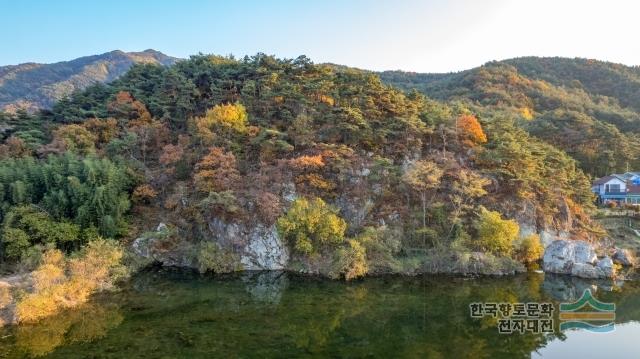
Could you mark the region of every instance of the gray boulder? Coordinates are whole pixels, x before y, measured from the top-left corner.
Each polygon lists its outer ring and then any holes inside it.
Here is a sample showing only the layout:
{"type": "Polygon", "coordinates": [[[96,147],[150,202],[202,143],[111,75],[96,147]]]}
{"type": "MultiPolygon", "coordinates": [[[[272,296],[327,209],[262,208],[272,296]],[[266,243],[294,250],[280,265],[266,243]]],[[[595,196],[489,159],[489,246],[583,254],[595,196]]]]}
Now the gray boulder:
{"type": "Polygon", "coordinates": [[[574,263],[571,270],[571,275],[582,278],[593,279],[605,278],[604,272],[598,267],[590,264],[584,263],[574,263]]]}
{"type": "Polygon", "coordinates": [[[609,271],[609,262],[611,259],[601,261],[599,266],[598,258],[592,245],[584,241],[560,240],[555,240],[545,250],[543,261],[543,270],[550,273],[567,274],[584,278],[611,278],[613,275],[613,266],[612,262],[609,271]]]}
{"type": "Polygon", "coordinates": [[[613,266],[614,264],[611,258],[607,256],[598,261],[596,265],[596,267],[604,273],[605,277],[610,278],[614,276],[614,270],[613,266]]]}

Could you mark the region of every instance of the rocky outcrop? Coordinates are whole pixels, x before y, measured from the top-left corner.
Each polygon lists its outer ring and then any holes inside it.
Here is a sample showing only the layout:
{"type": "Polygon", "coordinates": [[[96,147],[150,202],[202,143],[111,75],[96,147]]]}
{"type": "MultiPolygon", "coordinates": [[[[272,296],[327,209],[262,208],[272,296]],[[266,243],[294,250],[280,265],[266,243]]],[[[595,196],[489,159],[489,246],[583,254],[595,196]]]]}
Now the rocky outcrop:
{"type": "Polygon", "coordinates": [[[619,264],[623,266],[632,267],[636,265],[636,259],[634,255],[627,249],[616,248],[612,257],[612,259],[614,263],[619,264]]]}
{"type": "MultiPolygon", "coordinates": [[[[261,224],[250,227],[241,223],[223,221],[219,219],[213,219],[209,224],[210,237],[206,239],[214,242],[222,248],[229,248],[239,256],[243,270],[281,270],[286,268],[289,258],[289,254],[286,246],[280,238],[274,224],[268,227],[261,224]]],[[[195,254],[197,249],[195,244],[178,236],[168,239],[168,228],[164,223],[160,223],[156,229],[155,233],[148,233],[134,241],[132,245],[132,251],[140,256],[165,266],[197,268],[195,254]]]]}
{"type": "Polygon", "coordinates": [[[132,251],[141,257],[168,267],[194,267],[193,252],[193,245],[188,242],[184,241],[179,242],[167,240],[169,230],[166,224],[160,223],[157,227],[155,233],[147,233],[143,236],[136,239],[132,244],[132,251]]]}
{"type": "Polygon", "coordinates": [[[583,278],[590,278],[594,279],[601,278],[611,278],[614,276],[613,263],[609,256],[599,260],[592,245],[584,241],[560,240],[556,240],[546,247],[543,259],[543,268],[545,272],[561,274],[567,274],[583,278]]]}
{"type": "Polygon", "coordinates": [[[285,269],[288,263],[289,258],[289,254],[286,246],[280,238],[275,226],[267,227],[259,225],[248,231],[246,245],[241,253],[241,262],[245,270],[278,270],[285,269]]]}

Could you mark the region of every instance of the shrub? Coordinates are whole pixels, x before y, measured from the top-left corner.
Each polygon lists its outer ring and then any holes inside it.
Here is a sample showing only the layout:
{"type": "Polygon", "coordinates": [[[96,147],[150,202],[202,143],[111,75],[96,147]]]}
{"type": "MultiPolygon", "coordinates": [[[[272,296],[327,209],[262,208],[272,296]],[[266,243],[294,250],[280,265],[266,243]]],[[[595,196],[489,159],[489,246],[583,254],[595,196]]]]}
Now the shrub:
{"type": "Polygon", "coordinates": [[[365,227],[363,231],[356,238],[359,243],[365,248],[366,252],[367,265],[370,272],[382,273],[383,272],[394,272],[399,269],[400,263],[396,256],[400,251],[401,247],[401,232],[392,230],[384,226],[379,228],[369,227],[365,227]]]}
{"type": "Polygon", "coordinates": [[[205,116],[197,118],[194,121],[196,135],[204,140],[209,141],[213,140],[215,136],[215,130],[222,130],[229,129],[239,133],[244,133],[246,130],[246,124],[248,117],[245,107],[241,104],[238,103],[234,104],[224,104],[215,106],[207,111],[205,116]]]}
{"type": "Polygon", "coordinates": [[[337,210],[328,205],[321,198],[314,198],[310,200],[304,198],[300,198],[295,200],[285,215],[279,218],[277,222],[278,229],[282,237],[292,245],[295,251],[305,255],[310,255],[314,253],[323,246],[336,246],[344,241],[344,233],[347,226],[345,221],[337,215],[337,210]]]}
{"type": "Polygon", "coordinates": [[[240,258],[236,254],[231,251],[219,248],[217,244],[210,242],[202,241],[197,248],[196,259],[199,272],[204,273],[208,271],[212,271],[215,273],[228,273],[242,270],[242,266],[240,262],[240,258]]]}
{"type": "Polygon", "coordinates": [[[22,230],[18,228],[5,228],[2,234],[3,257],[9,260],[19,260],[25,255],[27,251],[31,246],[28,235],[22,230]]]}
{"type": "Polygon", "coordinates": [[[148,184],[142,184],[144,185],[137,186],[134,190],[132,194],[132,198],[135,203],[140,203],[149,204],[151,200],[157,197],[157,191],[154,190],[153,187],[148,184]]]}
{"type": "Polygon", "coordinates": [[[278,196],[272,193],[266,192],[262,192],[256,197],[257,211],[261,220],[265,223],[269,225],[273,224],[277,219],[281,213],[281,205],[280,200],[278,196]]]}
{"type": "Polygon", "coordinates": [[[16,313],[19,322],[33,322],[56,313],[62,309],[76,306],[87,301],[92,292],[111,288],[116,281],[127,274],[126,269],[122,264],[123,250],[116,242],[110,240],[98,239],[91,242],[82,250],[70,259],[66,259],[61,251],[54,249],[47,250],[44,254],[40,265],[32,274],[34,284],[33,291],[19,300],[16,306],[16,313]]]}
{"type": "Polygon", "coordinates": [[[479,218],[475,223],[478,236],[477,240],[477,244],[481,250],[490,252],[496,255],[510,255],[512,248],[512,243],[517,237],[519,230],[518,224],[513,220],[508,220],[502,219],[501,214],[495,211],[488,211],[482,207],[479,218]]]}
{"type": "Polygon", "coordinates": [[[53,220],[47,213],[32,206],[19,206],[13,208],[7,214],[3,223],[3,229],[0,240],[3,246],[3,256],[9,260],[19,260],[24,258],[31,247],[39,244],[43,245],[48,244],[54,245],[60,249],[70,249],[79,246],[83,239],[82,233],[79,226],[71,223],[53,220]]]}
{"type": "Polygon", "coordinates": [[[521,261],[527,263],[535,262],[541,258],[544,252],[544,248],[541,242],[539,235],[534,233],[524,238],[520,244],[519,248],[517,250],[517,258],[521,261]]]}
{"type": "Polygon", "coordinates": [[[336,256],[333,267],[332,276],[337,277],[343,276],[346,281],[364,276],[368,271],[368,267],[366,257],[366,250],[356,239],[349,239],[347,246],[339,248],[336,252],[336,256]]]}

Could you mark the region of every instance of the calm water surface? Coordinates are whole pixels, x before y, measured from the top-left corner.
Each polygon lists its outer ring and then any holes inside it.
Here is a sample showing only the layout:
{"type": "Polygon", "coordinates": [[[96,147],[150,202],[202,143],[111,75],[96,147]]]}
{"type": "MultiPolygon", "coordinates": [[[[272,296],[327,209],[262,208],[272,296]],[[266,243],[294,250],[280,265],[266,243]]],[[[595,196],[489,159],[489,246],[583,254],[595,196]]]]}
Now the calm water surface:
{"type": "Polygon", "coordinates": [[[482,358],[569,358],[638,357],[640,352],[640,285],[634,282],[615,285],[532,273],[516,277],[468,279],[445,277],[379,277],[348,283],[301,277],[279,272],[246,273],[232,276],[201,276],[191,273],[163,270],[139,274],[119,292],[100,295],[87,305],[46,320],[36,325],[0,329],[0,358],[46,357],[57,358],[192,358],[335,357],[482,358]],[[469,316],[469,302],[552,302],[556,304],[576,300],[586,288],[591,288],[598,300],[616,303],[616,331],[598,334],[575,330],[550,334],[499,334],[495,318],[474,319],[469,316]]]}

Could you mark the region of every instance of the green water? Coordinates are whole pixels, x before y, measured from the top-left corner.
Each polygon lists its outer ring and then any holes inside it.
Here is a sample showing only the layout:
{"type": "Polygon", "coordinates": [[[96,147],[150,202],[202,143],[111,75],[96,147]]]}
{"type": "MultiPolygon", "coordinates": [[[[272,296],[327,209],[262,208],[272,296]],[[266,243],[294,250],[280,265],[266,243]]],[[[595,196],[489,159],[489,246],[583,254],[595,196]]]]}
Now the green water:
{"type": "Polygon", "coordinates": [[[279,272],[246,273],[230,276],[200,276],[192,273],[162,270],[137,275],[117,293],[102,294],[82,308],[64,313],[35,325],[0,329],[0,358],[42,357],[63,358],[171,358],[304,357],[514,358],[547,357],[639,357],[640,285],[633,282],[616,285],[532,273],[516,277],[468,279],[445,277],[379,277],[349,283],[301,277],[279,272]],[[556,304],[577,299],[585,288],[591,288],[599,300],[617,304],[616,331],[600,334],[574,330],[549,334],[498,334],[495,318],[474,319],[469,316],[469,302],[552,302],[556,304]]]}

